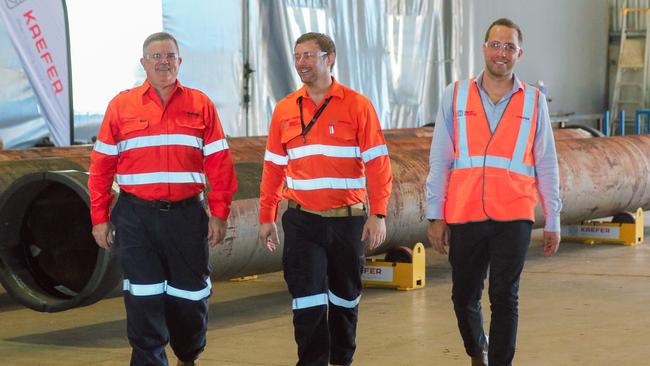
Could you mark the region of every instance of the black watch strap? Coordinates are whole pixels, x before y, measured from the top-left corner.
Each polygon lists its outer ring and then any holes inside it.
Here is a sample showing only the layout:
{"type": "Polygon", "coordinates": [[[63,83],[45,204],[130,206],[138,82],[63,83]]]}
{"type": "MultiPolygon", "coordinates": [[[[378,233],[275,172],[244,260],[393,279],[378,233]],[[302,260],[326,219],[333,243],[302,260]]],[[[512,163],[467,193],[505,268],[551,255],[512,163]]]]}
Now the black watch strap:
{"type": "Polygon", "coordinates": [[[375,216],[381,219],[383,219],[387,216],[380,214],[374,214],[375,216]]]}
{"type": "Polygon", "coordinates": [[[436,221],[437,220],[439,219],[428,219],[429,222],[432,223],[436,221]]]}

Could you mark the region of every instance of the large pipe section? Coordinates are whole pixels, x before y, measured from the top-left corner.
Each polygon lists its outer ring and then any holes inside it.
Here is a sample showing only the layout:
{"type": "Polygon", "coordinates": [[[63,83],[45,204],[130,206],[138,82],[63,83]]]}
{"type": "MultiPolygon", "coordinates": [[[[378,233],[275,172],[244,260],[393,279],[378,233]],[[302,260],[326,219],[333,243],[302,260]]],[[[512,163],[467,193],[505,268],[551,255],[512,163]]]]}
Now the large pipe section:
{"type": "MultiPolygon", "coordinates": [[[[88,207],[87,174],[90,146],[47,150],[31,150],[0,152],[0,280],[7,291],[22,304],[39,311],[59,311],[96,302],[116,287],[120,275],[110,253],[98,248],[91,237],[88,207]]],[[[571,223],[590,218],[609,216],[623,211],[650,208],[650,189],[648,185],[650,170],[650,136],[622,137],[563,140],[557,141],[561,178],[561,193],[564,201],[563,222],[571,223]]],[[[269,254],[257,241],[258,198],[265,144],[265,137],[251,138],[234,138],[229,141],[239,181],[239,191],[235,197],[225,242],[210,251],[210,261],[215,279],[236,277],[279,270],[281,266],[281,250],[269,254]]],[[[428,156],[431,140],[430,133],[423,130],[407,130],[386,132],[394,176],[393,194],[389,203],[387,242],[370,254],[377,254],[397,246],[409,246],[426,239],[426,221],[423,216],[425,203],[424,184],[428,171],[428,156]]],[[[539,209],[537,227],[543,224],[539,209]]]]}

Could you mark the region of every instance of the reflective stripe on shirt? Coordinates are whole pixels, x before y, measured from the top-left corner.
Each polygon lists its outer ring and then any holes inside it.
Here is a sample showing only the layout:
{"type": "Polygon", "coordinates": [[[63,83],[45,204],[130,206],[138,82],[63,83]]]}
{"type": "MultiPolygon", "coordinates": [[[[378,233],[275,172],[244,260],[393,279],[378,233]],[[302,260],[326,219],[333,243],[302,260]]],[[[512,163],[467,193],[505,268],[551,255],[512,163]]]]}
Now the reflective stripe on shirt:
{"type": "Polygon", "coordinates": [[[290,149],[287,150],[289,159],[297,159],[308,156],[321,155],[330,157],[347,158],[357,158],[361,157],[359,146],[338,146],[319,144],[313,144],[290,149]]]}
{"type": "Polygon", "coordinates": [[[266,149],[264,159],[265,161],[269,161],[277,165],[287,165],[288,163],[288,156],[284,156],[273,153],[266,149]]]}
{"type": "Polygon", "coordinates": [[[148,147],[165,146],[175,145],[192,147],[200,149],[203,147],[203,140],[202,138],[190,135],[178,134],[160,134],[162,135],[142,136],[124,140],[118,143],[118,150],[121,152],[127,151],[132,149],[148,147]]]}
{"type": "Polygon", "coordinates": [[[98,140],[95,142],[94,149],[96,151],[102,153],[106,155],[118,155],[118,149],[117,145],[111,145],[98,140]]]}
{"type": "Polygon", "coordinates": [[[144,184],[167,183],[205,183],[205,176],[203,173],[191,172],[154,172],[150,173],[130,174],[116,174],[116,182],[121,185],[137,185],[144,184]]]}
{"type": "Polygon", "coordinates": [[[375,158],[382,156],[388,155],[388,151],[387,147],[384,143],[383,145],[379,145],[369,149],[361,153],[361,156],[364,162],[365,163],[366,163],[375,158]]]}
{"type": "Polygon", "coordinates": [[[226,140],[227,139],[221,139],[219,140],[218,140],[208,144],[203,148],[204,156],[208,156],[210,155],[229,148],[228,144],[226,140]]]}
{"type": "Polygon", "coordinates": [[[310,179],[294,179],[288,176],[286,178],[287,187],[294,190],[303,190],[330,189],[358,189],[365,188],[366,184],[366,177],[356,178],[333,178],[329,177],[310,179]]]}

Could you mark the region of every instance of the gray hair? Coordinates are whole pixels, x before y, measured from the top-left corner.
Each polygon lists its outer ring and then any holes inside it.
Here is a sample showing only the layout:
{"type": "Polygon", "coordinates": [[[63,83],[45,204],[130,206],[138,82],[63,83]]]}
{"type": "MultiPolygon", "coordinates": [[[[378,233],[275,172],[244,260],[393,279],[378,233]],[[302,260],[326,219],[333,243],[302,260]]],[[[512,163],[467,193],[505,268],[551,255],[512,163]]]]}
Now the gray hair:
{"type": "Polygon", "coordinates": [[[146,49],[150,43],[157,41],[171,40],[175,45],[177,49],[178,52],[180,50],[179,49],[177,41],[174,36],[169,33],[165,32],[158,32],[150,35],[146,38],[143,44],[143,56],[146,51],[146,49]]]}

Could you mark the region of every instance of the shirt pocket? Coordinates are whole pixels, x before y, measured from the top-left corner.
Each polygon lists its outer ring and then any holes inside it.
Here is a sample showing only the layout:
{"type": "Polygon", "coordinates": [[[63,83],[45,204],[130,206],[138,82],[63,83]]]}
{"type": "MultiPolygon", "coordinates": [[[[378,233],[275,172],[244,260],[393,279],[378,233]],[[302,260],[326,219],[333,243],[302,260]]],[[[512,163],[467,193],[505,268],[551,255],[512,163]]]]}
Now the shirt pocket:
{"type": "Polygon", "coordinates": [[[139,118],[126,118],[120,122],[119,127],[120,134],[124,137],[134,135],[136,132],[146,130],[149,126],[149,121],[145,119],[139,118]]]}
{"type": "Polygon", "coordinates": [[[339,120],[335,123],[328,125],[328,131],[331,137],[337,140],[348,142],[355,141],[356,143],[357,137],[357,129],[355,125],[350,121],[339,120]]]}
{"type": "Polygon", "coordinates": [[[302,127],[299,119],[295,118],[280,122],[282,123],[281,132],[280,136],[282,144],[285,144],[297,137],[301,135],[302,131],[302,127]]]}
{"type": "Polygon", "coordinates": [[[175,122],[179,127],[183,128],[187,128],[193,130],[194,132],[199,131],[205,130],[206,124],[203,118],[197,117],[180,117],[175,120],[175,122]]]}

